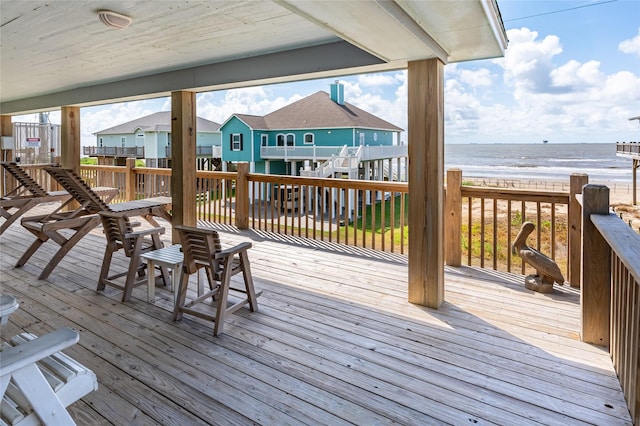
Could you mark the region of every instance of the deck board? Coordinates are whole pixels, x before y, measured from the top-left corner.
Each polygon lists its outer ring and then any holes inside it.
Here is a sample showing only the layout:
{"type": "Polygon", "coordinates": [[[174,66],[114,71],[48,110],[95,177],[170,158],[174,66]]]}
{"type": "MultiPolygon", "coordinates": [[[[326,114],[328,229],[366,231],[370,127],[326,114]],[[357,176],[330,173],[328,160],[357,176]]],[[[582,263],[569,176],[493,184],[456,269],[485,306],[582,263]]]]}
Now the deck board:
{"type": "MultiPolygon", "coordinates": [[[[445,302],[439,311],[407,303],[407,257],[259,232],[220,227],[223,245],[252,240],[254,246],[249,253],[256,288],[262,291],[258,312],[238,311],[226,322],[223,336],[213,337],[211,323],[188,315],[178,322],[171,321],[172,294],[158,286],[156,304],[146,303],[146,287],[135,288],[131,302],[120,303],[121,294],[111,287],[98,294],[95,289],[105,243],[98,229],[76,245],[45,282],[36,278],[57,247],[47,242],[22,269],[12,267],[31,240],[31,235],[15,223],[0,238],[0,291],[17,297],[21,305],[1,332],[3,339],[24,330],[39,335],[67,325],[80,331],[80,343],[64,351],[95,371],[100,387],[70,408],[79,424],[238,424],[412,424],[630,424],[629,415],[607,351],[579,342],[579,291],[563,287],[550,295],[535,294],[523,288],[523,276],[467,267],[446,269],[445,302]]],[[[113,265],[125,268],[126,260],[116,255],[113,265]]]]}

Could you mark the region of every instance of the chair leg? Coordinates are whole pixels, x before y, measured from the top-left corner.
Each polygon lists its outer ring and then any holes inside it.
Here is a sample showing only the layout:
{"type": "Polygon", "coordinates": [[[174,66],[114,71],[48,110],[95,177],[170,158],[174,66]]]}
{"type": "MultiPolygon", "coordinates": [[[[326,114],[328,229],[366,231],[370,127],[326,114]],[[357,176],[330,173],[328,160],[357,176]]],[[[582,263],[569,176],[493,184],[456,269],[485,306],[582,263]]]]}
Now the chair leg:
{"type": "Polygon", "coordinates": [[[96,291],[101,291],[105,289],[106,285],[104,280],[107,279],[110,268],[113,252],[110,246],[107,245],[103,259],[103,261],[96,291]]]}
{"type": "Polygon", "coordinates": [[[76,244],[87,234],[99,224],[99,218],[95,217],[89,217],[84,225],[78,228],[76,228],[74,234],[62,244],[56,253],[50,260],[39,276],[39,279],[45,280],[57,265],[76,244]]]}
{"type": "Polygon", "coordinates": [[[245,286],[246,291],[249,304],[250,310],[255,312],[258,311],[257,295],[256,294],[252,277],[248,255],[246,251],[242,251],[240,254],[240,262],[242,270],[245,286]]]}
{"type": "Polygon", "coordinates": [[[37,238],[25,252],[20,258],[14,267],[22,267],[38,249],[41,245],[49,239],[45,234],[41,236],[37,236],[37,238]]]}
{"type": "Polygon", "coordinates": [[[177,321],[181,319],[183,315],[181,308],[184,304],[186,299],[187,287],[188,289],[189,274],[186,273],[184,269],[181,272],[181,277],[179,283],[179,288],[174,290],[178,293],[177,294],[176,299],[174,307],[174,311],[173,320],[177,321]]]}
{"type": "Polygon", "coordinates": [[[136,241],[132,254],[131,254],[129,266],[126,277],[125,285],[124,285],[122,301],[125,302],[129,300],[136,282],[136,274],[142,271],[141,267],[140,253],[143,243],[142,238],[138,238],[136,241]]]}
{"type": "Polygon", "coordinates": [[[224,262],[224,270],[221,278],[220,287],[218,294],[217,306],[216,310],[214,326],[213,335],[217,336],[223,332],[225,317],[226,317],[227,309],[228,294],[230,285],[231,272],[232,268],[231,265],[233,261],[232,257],[227,257],[224,262]]]}
{"type": "MultiPolygon", "coordinates": [[[[151,236],[153,244],[153,250],[158,250],[164,247],[164,245],[160,239],[159,234],[152,234],[151,236]]],[[[167,267],[161,265],[160,269],[161,275],[166,288],[170,282],[170,275],[167,267]]],[[[147,273],[151,275],[151,274],[155,275],[155,272],[152,270],[148,270],[147,273]]]]}

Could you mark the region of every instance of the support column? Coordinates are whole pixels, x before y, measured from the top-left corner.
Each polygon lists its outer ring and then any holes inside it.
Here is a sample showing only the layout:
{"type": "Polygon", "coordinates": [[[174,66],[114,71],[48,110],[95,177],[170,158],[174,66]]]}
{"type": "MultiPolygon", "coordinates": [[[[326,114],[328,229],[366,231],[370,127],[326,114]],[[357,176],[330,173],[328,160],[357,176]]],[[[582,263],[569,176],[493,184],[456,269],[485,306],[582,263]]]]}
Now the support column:
{"type": "MultiPolygon", "coordinates": [[[[172,198],[173,225],[196,226],[196,208],[195,204],[196,194],[196,172],[195,168],[196,152],[196,112],[195,93],[187,91],[172,92],[171,99],[171,122],[172,142],[171,146],[172,164],[172,174],[171,178],[172,198]]],[[[174,243],[179,243],[179,236],[174,229],[172,237],[174,243]]]]}
{"type": "MultiPolygon", "coordinates": [[[[13,131],[12,120],[11,116],[7,115],[0,115],[0,136],[13,137],[13,131]]],[[[1,149],[2,155],[0,161],[13,161],[13,152],[15,148],[14,146],[12,149],[1,149]]]]}
{"type": "MultiPolygon", "coordinates": [[[[0,115],[0,136],[13,137],[12,117],[8,115],[0,115]]],[[[12,180],[6,179],[6,175],[3,170],[0,174],[0,196],[3,196],[14,188],[14,184],[12,180]]],[[[3,149],[0,146],[0,161],[14,161],[14,149],[3,149]]]]}
{"type": "Polygon", "coordinates": [[[408,302],[438,308],[444,300],[444,247],[443,243],[444,189],[444,65],[438,58],[419,61],[408,62],[408,107],[409,207],[408,218],[410,231],[409,236],[408,273],[408,302]]]}
{"type": "Polygon", "coordinates": [[[593,223],[590,218],[592,214],[609,215],[609,188],[603,185],[588,184],[583,187],[582,260],[582,286],[580,294],[581,316],[581,337],[583,342],[604,346],[609,346],[610,332],[611,270],[611,260],[610,247],[593,223]]]}
{"type": "Polygon", "coordinates": [[[76,174],[80,174],[80,149],[81,145],[80,128],[80,107],[64,106],[61,109],[61,167],[73,170],[76,174]]]}

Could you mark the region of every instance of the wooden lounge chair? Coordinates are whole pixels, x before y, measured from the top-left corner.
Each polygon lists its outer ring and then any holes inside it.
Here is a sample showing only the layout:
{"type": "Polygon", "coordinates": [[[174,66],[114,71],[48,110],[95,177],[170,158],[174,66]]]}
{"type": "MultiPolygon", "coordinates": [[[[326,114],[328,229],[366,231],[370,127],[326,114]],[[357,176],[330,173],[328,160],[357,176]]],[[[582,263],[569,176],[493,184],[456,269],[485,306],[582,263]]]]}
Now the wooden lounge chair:
{"type": "MultiPolygon", "coordinates": [[[[72,200],[72,196],[66,191],[56,191],[48,192],[21,167],[17,164],[12,162],[2,162],[1,164],[5,171],[12,175],[19,185],[0,199],[0,215],[6,219],[0,226],[0,236],[13,223],[31,209],[40,204],[47,202],[61,202],[64,206],[68,201],[72,200]]],[[[117,188],[94,188],[94,191],[102,197],[106,197],[108,202],[118,193],[117,188]]]]}
{"type": "MultiPolygon", "coordinates": [[[[108,212],[99,212],[107,243],[97,287],[98,292],[102,290],[108,285],[123,290],[122,302],[128,301],[131,296],[133,288],[139,285],[146,284],[150,282],[145,275],[146,263],[142,261],[140,256],[145,253],[162,248],[163,244],[160,239],[160,235],[164,233],[165,229],[161,227],[134,231],[129,219],[126,215],[108,212]],[[109,275],[113,254],[121,250],[130,260],[128,269],[124,272],[109,275]],[[115,280],[126,276],[124,285],[115,280]]],[[[161,275],[166,285],[169,281],[167,268],[161,267],[161,275]]],[[[154,275],[155,271],[150,270],[148,274],[154,275]]]]}
{"type": "Polygon", "coordinates": [[[72,197],[65,191],[48,192],[37,182],[22,168],[18,164],[11,162],[0,163],[5,170],[14,177],[19,185],[0,199],[0,215],[6,219],[0,226],[0,236],[13,223],[25,213],[34,207],[44,202],[65,201],[72,197]]]}
{"type": "MultiPolygon", "coordinates": [[[[15,425],[76,425],[65,408],[92,391],[97,390],[98,384],[95,374],[84,366],[60,351],[78,342],[80,334],[69,328],[62,328],[40,337],[27,333],[21,333],[0,345],[0,424],[15,425]]],[[[18,302],[10,295],[0,295],[0,312],[2,320],[6,322],[8,315],[18,307],[18,302]]]]}
{"type": "Polygon", "coordinates": [[[176,225],[180,238],[184,255],[183,269],[174,310],[174,320],[180,320],[185,313],[214,321],[214,337],[223,332],[224,321],[227,316],[248,304],[251,311],[258,311],[257,297],[260,295],[255,292],[247,251],[252,245],[248,241],[222,251],[218,233],[214,230],[189,227],[176,225]],[[204,267],[211,290],[190,301],[186,302],[189,275],[196,273],[200,268],[204,267]],[[212,315],[194,307],[209,298],[213,298],[216,303],[216,313],[212,315]],[[242,272],[244,280],[244,288],[232,288],[230,279],[234,275],[242,272]],[[245,294],[240,301],[228,306],[228,297],[230,289],[245,294]]]}
{"type": "Polygon", "coordinates": [[[50,239],[60,245],[60,249],[49,261],[41,273],[38,279],[46,279],[57,265],[73,247],[76,243],[100,223],[99,212],[108,212],[124,214],[131,216],[141,216],[154,226],[159,226],[153,217],[162,217],[170,221],[171,197],[157,197],[116,204],[107,204],[77,175],[72,170],[56,167],[44,168],[80,205],[76,210],[69,212],[55,212],[50,214],[23,218],[20,223],[37,238],[16,263],[15,267],[22,267],[38,249],[44,243],[50,239]]]}

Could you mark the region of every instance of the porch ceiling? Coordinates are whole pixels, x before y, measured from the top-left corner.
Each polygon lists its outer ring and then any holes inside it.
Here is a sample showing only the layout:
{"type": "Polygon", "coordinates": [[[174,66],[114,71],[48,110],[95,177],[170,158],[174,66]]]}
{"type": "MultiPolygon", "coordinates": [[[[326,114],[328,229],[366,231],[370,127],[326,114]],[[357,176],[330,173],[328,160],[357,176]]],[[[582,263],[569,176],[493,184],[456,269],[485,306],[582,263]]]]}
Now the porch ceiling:
{"type": "Polygon", "coordinates": [[[69,105],[82,106],[121,100],[164,96],[175,90],[191,90],[200,91],[403,68],[409,61],[438,57],[446,63],[501,56],[506,48],[506,38],[495,0],[445,1],[347,1],[343,2],[284,0],[237,0],[115,1],[109,0],[39,1],[4,0],[0,4],[0,110],[2,114],[17,114],[69,105]],[[131,17],[134,21],[128,28],[119,30],[107,28],[98,19],[97,10],[111,10],[131,17]]]}

